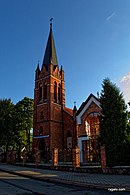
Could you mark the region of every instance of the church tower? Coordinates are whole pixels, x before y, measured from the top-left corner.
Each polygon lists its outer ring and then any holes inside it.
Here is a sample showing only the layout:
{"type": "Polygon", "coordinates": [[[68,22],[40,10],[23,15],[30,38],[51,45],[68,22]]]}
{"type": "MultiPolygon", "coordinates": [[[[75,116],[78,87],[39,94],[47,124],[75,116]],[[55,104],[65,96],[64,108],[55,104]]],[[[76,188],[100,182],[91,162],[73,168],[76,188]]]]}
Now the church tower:
{"type": "Polygon", "coordinates": [[[74,112],[72,109],[65,107],[65,93],[64,76],[64,72],[62,66],[59,68],[56,52],[53,34],[52,27],[52,20],[50,26],[50,30],[47,43],[45,52],[41,69],[40,68],[39,63],[35,73],[35,78],[34,101],[34,106],[33,129],[33,147],[39,150],[43,160],[48,151],[52,152],[53,148],[58,148],[60,151],[64,149],[70,149],[74,148],[77,144],[76,124],[74,118],[74,112]]]}
{"type": "Polygon", "coordinates": [[[44,154],[46,150],[50,150],[54,148],[62,148],[63,146],[64,133],[63,120],[63,110],[65,106],[65,98],[64,77],[64,72],[61,65],[61,68],[59,69],[58,63],[55,46],[52,28],[52,21],[50,24],[50,30],[47,43],[45,52],[42,65],[42,66],[41,70],[38,63],[35,75],[35,79],[34,100],[34,119],[33,123],[34,135],[34,147],[36,147],[43,151],[44,154]]]}

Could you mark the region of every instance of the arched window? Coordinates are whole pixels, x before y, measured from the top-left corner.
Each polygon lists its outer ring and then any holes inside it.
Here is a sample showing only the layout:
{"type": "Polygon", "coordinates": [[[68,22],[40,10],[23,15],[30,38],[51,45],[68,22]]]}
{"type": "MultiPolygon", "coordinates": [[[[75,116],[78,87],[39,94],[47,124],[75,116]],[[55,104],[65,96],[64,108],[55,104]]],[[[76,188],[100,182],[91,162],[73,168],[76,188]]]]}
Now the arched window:
{"type": "MultiPolygon", "coordinates": [[[[87,155],[87,161],[99,162],[98,161],[99,155],[97,145],[97,141],[96,137],[97,138],[99,134],[100,121],[99,120],[100,113],[96,112],[92,112],[88,114],[86,119],[85,121],[85,125],[86,133],[89,138],[86,142],[87,142],[85,147],[85,145],[82,146],[87,150],[88,157],[87,155]]],[[[86,152],[84,155],[83,153],[83,158],[85,159],[86,152]]]]}
{"type": "Polygon", "coordinates": [[[57,102],[57,84],[58,83],[54,82],[54,101],[57,102]]]}
{"type": "Polygon", "coordinates": [[[72,135],[70,131],[68,129],[67,134],[67,148],[72,148],[72,135]]]}
{"type": "Polygon", "coordinates": [[[86,130],[87,135],[91,137],[95,137],[94,138],[99,135],[99,118],[100,114],[97,112],[93,112],[89,114],[88,115],[85,122],[86,130]]]}
{"type": "Polygon", "coordinates": [[[42,125],[39,130],[39,135],[42,135],[43,134],[43,130],[42,125]]]}
{"type": "Polygon", "coordinates": [[[61,85],[59,83],[58,88],[58,100],[60,104],[61,101],[61,85]]]}
{"type": "Polygon", "coordinates": [[[43,111],[41,111],[40,115],[40,119],[43,119],[43,111]]]}
{"type": "Polygon", "coordinates": [[[39,88],[39,101],[42,101],[42,85],[40,83],[39,88]]]}
{"type": "Polygon", "coordinates": [[[44,88],[44,100],[47,99],[47,83],[45,83],[44,88]]]}

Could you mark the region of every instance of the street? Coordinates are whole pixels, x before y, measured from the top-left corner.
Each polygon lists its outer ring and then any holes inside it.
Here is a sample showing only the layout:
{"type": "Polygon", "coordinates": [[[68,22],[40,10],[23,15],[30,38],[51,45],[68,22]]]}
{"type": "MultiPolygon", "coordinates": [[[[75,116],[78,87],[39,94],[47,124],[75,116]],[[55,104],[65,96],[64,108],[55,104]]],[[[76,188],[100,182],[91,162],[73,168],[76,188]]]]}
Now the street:
{"type": "Polygon", "coordinates": [[[53,183],[35,180],[24,177],[19,176],[0,171],[0,195],[68,195],[93,195],[97,194],[98,195],[117,194],[128,194],[127,192],[125,193],[124,191],[120,192],[111,192],[108,190],[102,190],[90,189],[76,186],[72,186],[63,184],[53,183]]]}

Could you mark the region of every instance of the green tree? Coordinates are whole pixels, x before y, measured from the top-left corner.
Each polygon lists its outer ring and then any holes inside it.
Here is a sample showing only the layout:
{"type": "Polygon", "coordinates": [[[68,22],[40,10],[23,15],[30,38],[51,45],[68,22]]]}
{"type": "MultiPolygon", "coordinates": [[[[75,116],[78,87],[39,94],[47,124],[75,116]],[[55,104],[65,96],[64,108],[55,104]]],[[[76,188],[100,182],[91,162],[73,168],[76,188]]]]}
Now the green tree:
{"type": "Polygon", "coordinates": [[[14,109],[14,105],[11,101],[11,99],[1,99],[0,102],[0,145],[5,147],[5,149],[7,149],[9,145],[14,145],[14,141],[16,133],[16,129],[14,128],[13,127],[13,123],[14,109]]]}
{"type": "Polygon", "coordinates": [[[124,156],[125,150],[124,152],[126,140],[127,121],[127,117],[125,101],[124,101],[122,93],[120,91],[116,86],[116,85],[111,82],[109,78],[106,79],[104,79],[102,86],[103,88],[100,95],[100,102],[102,110],[102,115],[100,119],[100,136],[99,138],[100,144],[105,144],[106,149],[107,165],[110,166],[115,165],[121,163],[124,156]]]}
{"type": "Polygon", "coordinates": [[[129,143],[130,141],[130,112],[128,110],[127,112],[127,125],[126,138],[128,141],[129,143]]]}
{"type": "Polygon", "coordinates": [[[16,104],[15,107],[15,124],[14,122],[16,130],[18,132],[17,145],[20,153],[21,148],[24,146],[28,149],[29,152],[30,150],[30,131],[33,126],[33,99],[27,98],[29,97],[24,97],[24,99],[23,99],[16,104]]]}
{"type": "MultiPolygon", "coordinates": [[[[125,150],[125,155],[124,159],[126,159],[128,163],[126,164],[129,164],[130,160],[130,111],[127,111],[127,124],[126,137],[126,142],[125,140],[126,145],[125,150]]],[[[130,102],[128,103],[129,105],[130,107],[130,102]]]]}

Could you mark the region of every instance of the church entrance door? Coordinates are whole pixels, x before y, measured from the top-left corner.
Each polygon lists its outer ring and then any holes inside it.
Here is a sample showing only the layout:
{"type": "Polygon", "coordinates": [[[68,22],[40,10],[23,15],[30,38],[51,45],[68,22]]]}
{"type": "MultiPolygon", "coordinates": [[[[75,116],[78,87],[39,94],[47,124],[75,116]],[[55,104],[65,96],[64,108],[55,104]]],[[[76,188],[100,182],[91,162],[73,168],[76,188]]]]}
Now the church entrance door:
{"type": "Polygon", "coordinates": [[[46,147],[44,138],[43,138],[41,139],[40,140],[39,145],[40,157],[41,155],[41,160],[43,160],[45,156],[45,152],[46,150],[45,149],[46,147]]]}

